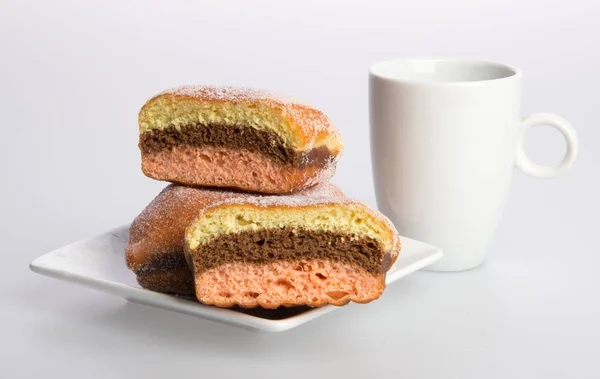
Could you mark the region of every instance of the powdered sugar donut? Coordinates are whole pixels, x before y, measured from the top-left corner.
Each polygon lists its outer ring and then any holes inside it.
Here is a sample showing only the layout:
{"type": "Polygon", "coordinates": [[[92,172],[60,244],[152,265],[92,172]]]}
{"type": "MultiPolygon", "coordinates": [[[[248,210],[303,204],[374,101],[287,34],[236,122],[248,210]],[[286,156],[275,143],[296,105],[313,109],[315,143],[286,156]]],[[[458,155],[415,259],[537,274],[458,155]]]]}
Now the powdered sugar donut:
{"type": "Polygon", "coordinates": [[[139,146],[142,157],[142,171],[151,178],[188,185],[233,188],[254,192],[277,194],[293,193],[313,186],[332,177],[343,149],[341,136],[328,117],[321,111],[280,94],[252,88],[211,86],[184,86],[162,92],[146,102],[139,114],[139,146]]]}
{"type": "Polygon", "coordinates": [[[216,189],[187,187],[173,184],[166,187],[141,213],[132,223],[126,249],[126,265],[135,273],[141,286],[156,291],[186,295],[195,294],[200,302],[223,307],[235,306],[273,308],[296,305],[320,306],[326,304],[342,305],[351,301],[365,303],[379,298],[384,290],[386,273],[397,258],[400,248],[400,242],[397,232],[389,220],[380,213],[360,202],[348,199],[335,185],[325,183],[291,195],[282,196],[260,195],[216,189]]]}
{"type": "Polygon", "coordinates": [[[321,306],[326,304],[343,305],[349,302],[367,303],[380,297],[384,290],[386,273],[395,261],[400,250],[400,240],[391,222],[381,214],[360,202],[348,199],[335,185],[325,183],[294,195],[280,196],[233,196],[216,200],[201,210],[196,218],[186,229],[185,248],[187,261],[194,270],[196,296],[200,302],[223,307],[235,306],[273,308],[298,305],[321,306]]]}

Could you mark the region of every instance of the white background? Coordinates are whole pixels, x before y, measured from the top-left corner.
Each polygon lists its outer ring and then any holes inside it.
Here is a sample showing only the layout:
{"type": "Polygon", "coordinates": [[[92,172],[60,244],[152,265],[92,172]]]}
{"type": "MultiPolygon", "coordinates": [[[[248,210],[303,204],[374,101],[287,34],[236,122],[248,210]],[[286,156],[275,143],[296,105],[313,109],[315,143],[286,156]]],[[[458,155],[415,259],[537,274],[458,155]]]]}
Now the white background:
{"type": "MultiPolygon", "coordinates": [[[[600,324],[599,170],[600,2],[593,0],[524,0],[316,1],[134,1],[0,0],[0,160],[2,180],[0,191],[0,279],[0,378],[117,378],[251,376],[287,378],[302,377],[495,378],[599,378],[600,324]],[[328,113],[343,134],[346,150],[334,181],[350,195],[375,206],[368,151],[367,75],[370,64],[386,58],[431,55],[494,59],[521,68],[525,75],[523,113],[554,112],[570,120],[578,132],[581,146],[578,162],[565,177],[540,181],[515,170],[509,203],[487,263],[477,269],[460,273],[418,272],[390,286],[380,300],[367,306],[349,306],[299,328],[279,334],[257,334],[169,312],[126,303],[121,299],[33,274],[28,269],[28,261],[55,248],[131,221],[164,185],[142,176],[137,147],[137,112],[145,100],[157,92],[176,85],[203,83],[259,86],[299,96],[328,113]]],[[[543,128],[529,133],[525,149],[538,163],[556,163],[565,150],[559,133],[543,128]]]]}

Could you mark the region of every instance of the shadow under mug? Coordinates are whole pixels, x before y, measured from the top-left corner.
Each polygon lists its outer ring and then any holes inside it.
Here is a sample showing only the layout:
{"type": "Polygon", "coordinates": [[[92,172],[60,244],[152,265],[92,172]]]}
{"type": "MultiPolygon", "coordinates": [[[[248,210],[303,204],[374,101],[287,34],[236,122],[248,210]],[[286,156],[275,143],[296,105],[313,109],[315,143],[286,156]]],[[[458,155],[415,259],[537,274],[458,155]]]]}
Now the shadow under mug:
{"type": "Polygon", "coordinates": [[[578,143],[575,131],[566,120],[551,114],[535,114],[522,119],[520,115],[522,73],[518,69],[499,63],[476,60],[441,58],[390,59],[371,66],[369,77],[369,108],[371,151],[373,177],[378,208],[392,220],[401,235],[438,246],[444,251],[444,256],[436,263],[426,269],[438,271],[458,271],[476,267],[484,261],[503,213],[515,165],[526,173],[539,178],[551,178],[563,173],[574,163],[578,150],[578,143]],[[541,166],[530,161],[523,149],[524,135],[528,129],[539,125],[549,125],[561,132],[567,142],[567,151],[561,163],[555,166],[541,166]]]}

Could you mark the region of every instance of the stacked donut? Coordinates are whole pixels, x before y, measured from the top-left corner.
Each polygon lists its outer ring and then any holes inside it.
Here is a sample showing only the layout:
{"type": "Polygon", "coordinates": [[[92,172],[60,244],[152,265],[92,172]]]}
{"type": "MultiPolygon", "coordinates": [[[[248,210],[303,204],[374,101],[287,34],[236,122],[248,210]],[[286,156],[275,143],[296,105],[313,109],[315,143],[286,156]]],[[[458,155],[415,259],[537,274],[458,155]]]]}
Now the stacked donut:
{"type": "Polygon", "coordinates": [[[396,230],[386,217],[362,203],[348,198],[330,181],[343,150],[342,138],[327,116],[315,108],[276,93],[241,87],[185,86],[162,92],[146,102],[139,114],[139,143],[143,173],[153,179],[170,182],[131,224],[129,241],[126,246],[126,263],[144,289],[179,295],[194,295],[201,303],[224,307],[259,307],[343,305],[349,302],[366,303],[379,298],[385,289],[385,276],[400,252],[400,241],[396,230]]]}

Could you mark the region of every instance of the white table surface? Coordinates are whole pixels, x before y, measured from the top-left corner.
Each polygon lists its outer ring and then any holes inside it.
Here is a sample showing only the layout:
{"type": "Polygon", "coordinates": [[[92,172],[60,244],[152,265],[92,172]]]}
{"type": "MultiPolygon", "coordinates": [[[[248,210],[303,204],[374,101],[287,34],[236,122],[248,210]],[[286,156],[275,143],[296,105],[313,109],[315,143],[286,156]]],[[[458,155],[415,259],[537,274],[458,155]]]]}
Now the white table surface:
{"type": "MultiPolygon", "coordinates": [[[[0,245],[2,249],[0,300],[0,378],[130,378],[239,377],[534,378],[600,378],[600,248],[597,242],[600,183],[600,135],[598,87],[600,83],[600,29],[596,20],[600,4],[587,0],[556,1],[526,0],[498,2],[425,0],[417,3],[373,0],[362,6],[336,0],[319,7],[320,2],[228,1],[206,3],[179,1],[9,1],[0,1],[0,90],[1,130],[0,245]],[[347,150],[334,180],[350,195],[375,206],[368,152],[367,69],[376,60],[409,55],[456,55],[497,60],[523,68],[525,77],[523,113],[550,111],[569,119],[580,134],[581,150],[578,162],[567,175],[553,180],[536,180],[516,171],[509,201],[488,261],[478,269],[457,273],[418,272],[390,286],[381,299],[366,306],[351,305],[297,329],[278,334],[258,334],[157,309],[128,304],[121,299],[33,274],[27,267],[30,260],[53,249],[130,221],[165,186],[141,175],[137,147],[136,112],[147,98],[162,89],[185,83],[216,83],[260,86],[294,94],[327,111],[343,134],[347,150]]],[[[558,133],[542,129],[531,132],[525,148],[540,163],[555,163],[565,149],[558,133]]]]}

